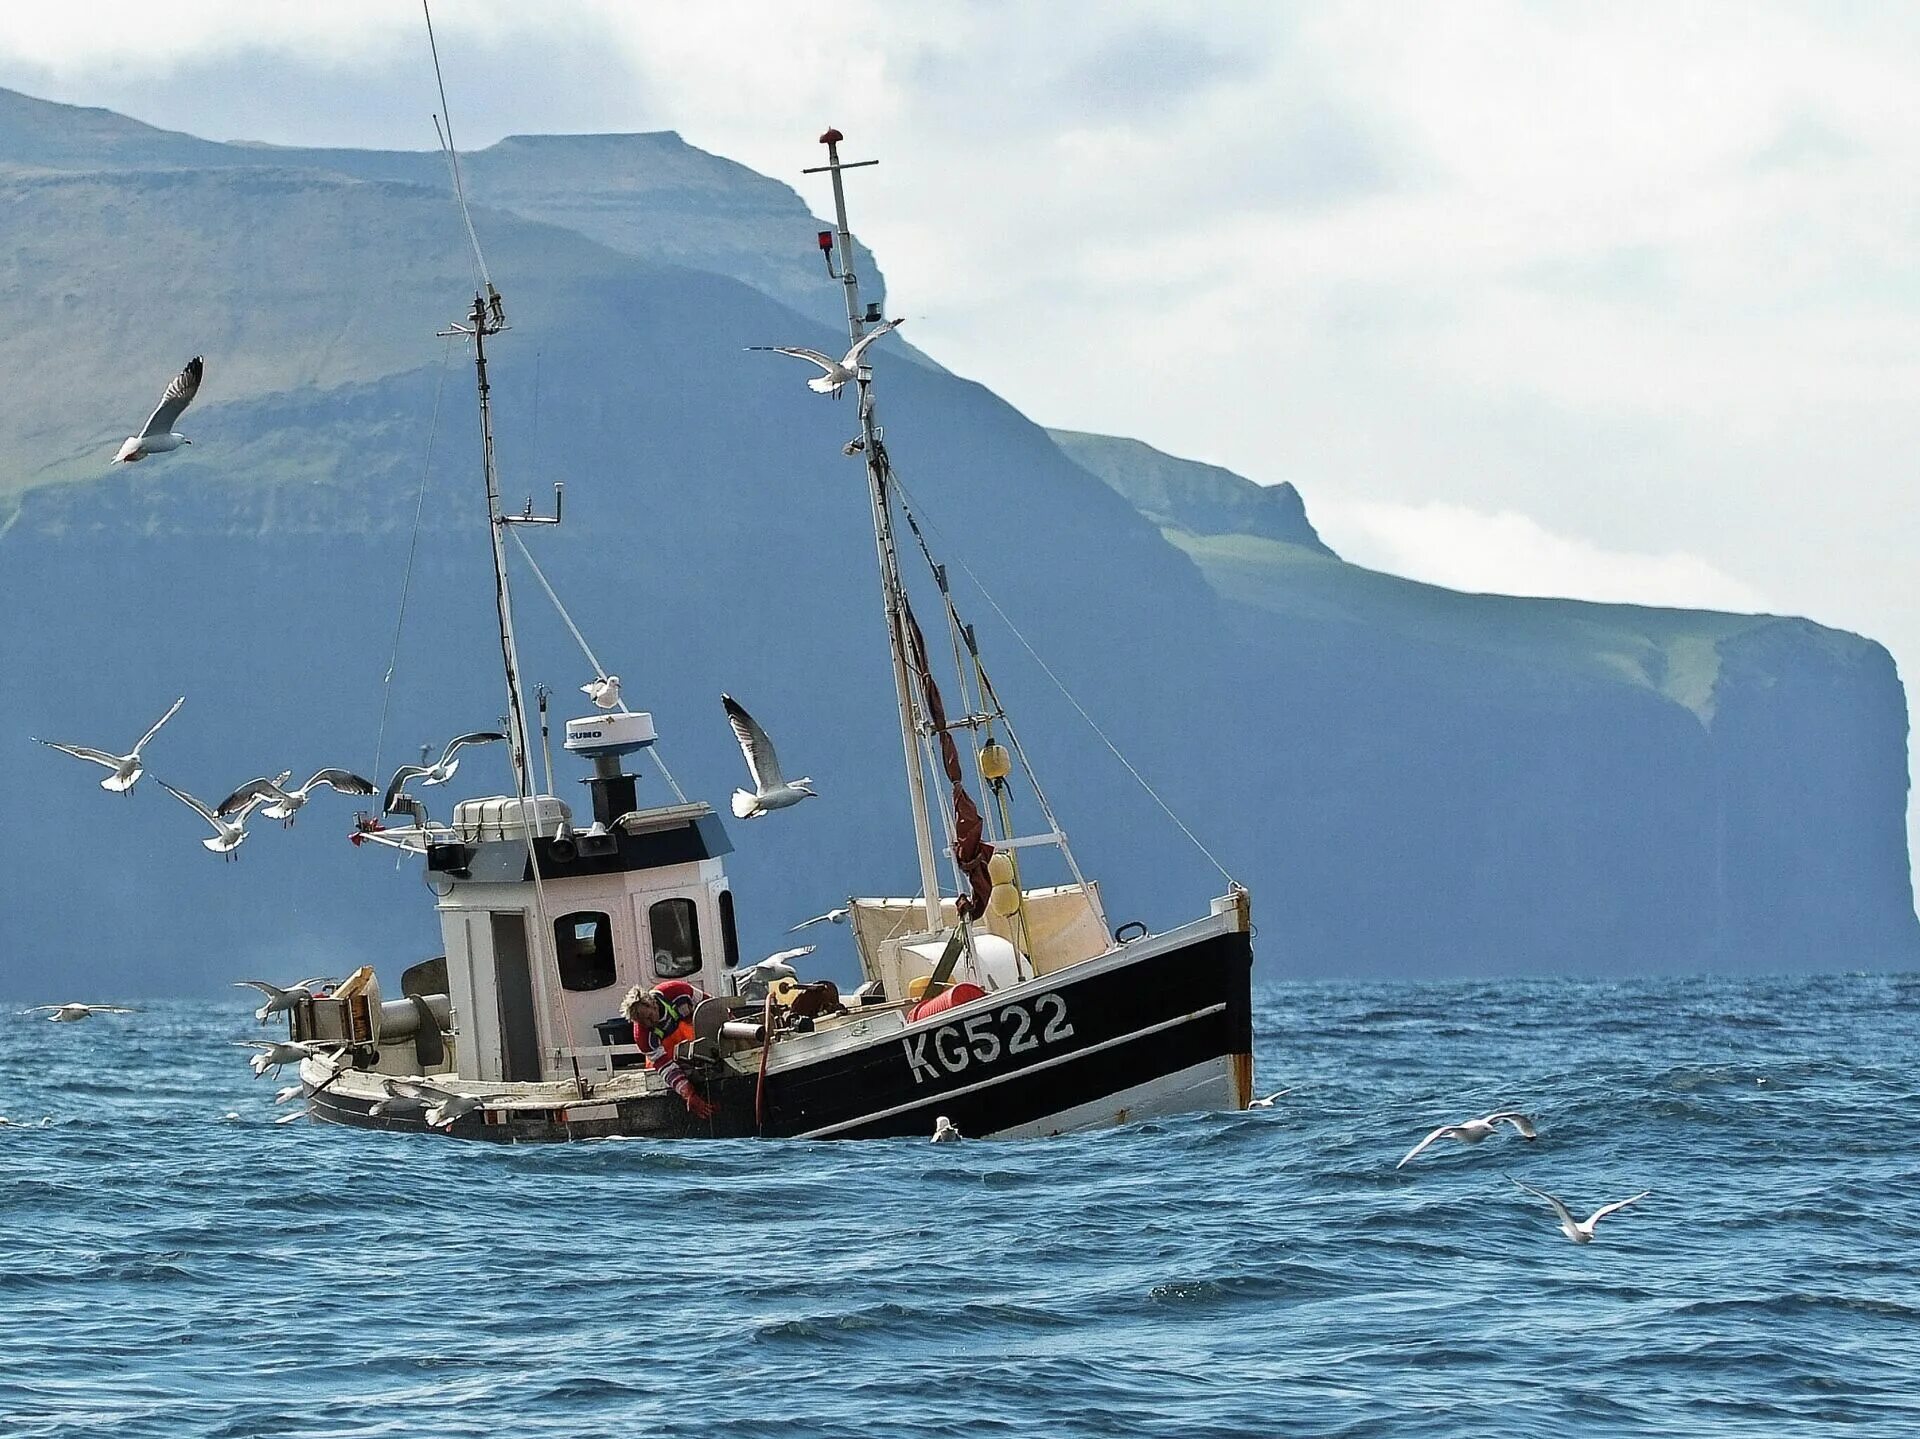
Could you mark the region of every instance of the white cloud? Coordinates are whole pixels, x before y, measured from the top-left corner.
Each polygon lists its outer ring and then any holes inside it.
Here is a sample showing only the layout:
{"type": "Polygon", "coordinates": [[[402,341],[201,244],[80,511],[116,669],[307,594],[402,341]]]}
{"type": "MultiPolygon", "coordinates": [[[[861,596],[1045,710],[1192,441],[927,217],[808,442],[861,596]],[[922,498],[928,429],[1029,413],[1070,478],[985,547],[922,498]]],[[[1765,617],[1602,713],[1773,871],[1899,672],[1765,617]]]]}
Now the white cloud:
{"type": "Polygon", "coordinates": [[[1577,537],[1555,533],[1533,519],[1512,511],[1484,512],[1445,502],[1410,504],[1364,501],[1316,505],[1316,528],[1335,550],[1354,563],[1464,591],[1762,613],[1771,608],[1758,590],[1725,573],[1697,555],[1678,552],[1644,554],[1608,549],[1577,537]]]}

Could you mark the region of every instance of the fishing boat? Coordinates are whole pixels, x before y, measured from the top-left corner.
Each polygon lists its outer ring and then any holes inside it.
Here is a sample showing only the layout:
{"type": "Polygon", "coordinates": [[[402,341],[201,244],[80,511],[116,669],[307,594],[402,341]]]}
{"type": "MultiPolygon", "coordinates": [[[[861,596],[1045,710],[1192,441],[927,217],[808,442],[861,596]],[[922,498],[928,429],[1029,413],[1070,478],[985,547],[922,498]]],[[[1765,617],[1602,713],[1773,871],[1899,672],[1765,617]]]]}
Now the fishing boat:
{"type": "MultiPolygon", "coordinates": [[[[330,990],[297,993],[286,1009],[307,1115],[325,1123],[513,1142],[609,1137],[927,1138],[942,1117],[967,1138],[1048,1136],[1187,1111],[1246,1108],[1252,1093],[1250,895],[1233,883],[1194,920],[1163,932],[1111,927],[1098,883],[1082,874],[894,469],[877,416],[870,351],[851,373],[860,430],[844,449],[865,471],[920,889],[914,896],[851,897],[840,912],[861,966],[858,989],[805,981],[784,962],[742,966],[725,823],[708,803],[686,799],[660,764],[672,798],[645,804],[637,769],[659,740],[650,713],[628,708],[596,659],[595,712],[565,721],[563,751],[590,768],[591,817],[574,812],[534,775],[507,557],[511,540],[555,604],[562,604],[517,529],[562,518],[503,511],[495,466],[487,346],[505,327],[504,304],[489,280],[460,325],[474,364],[514,793],[461,800],[444,822],[396,786],[380,815],[360,816],[355,842],[419,856],[437,903],[443,954],[407,966],[390,998],[370,964],[330,990]],[[664,986],[690,999],[690,1033],[674,1056],[680,1088],[653,1066],[619,1012],[623,995],[664,986]],[[901,520],[937,595],[955,666],[944,692],[908,592],[901,520]],[[1021,858],[1046,848],[1064,860],[1063,883],[1025,884],[1021,858]]],[[[847,213],[844,172],[837,130],[821,136],[836,222],[817,237],[830,279],[842,286],[850,341],[857,345],[885,322],[862,301],[847,213]]]]}

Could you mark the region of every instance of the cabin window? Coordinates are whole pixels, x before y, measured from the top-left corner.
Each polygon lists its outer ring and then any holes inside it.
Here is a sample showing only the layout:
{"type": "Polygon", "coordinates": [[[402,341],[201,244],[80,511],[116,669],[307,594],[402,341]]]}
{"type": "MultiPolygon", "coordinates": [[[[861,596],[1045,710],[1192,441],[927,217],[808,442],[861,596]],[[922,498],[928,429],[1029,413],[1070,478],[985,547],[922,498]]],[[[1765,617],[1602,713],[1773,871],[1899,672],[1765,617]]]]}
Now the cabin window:
{"type": "Polygon", "coordinates": [[[718,897],[720,923],[723,946],[723,963],[728,970],[737,967],[740,958],[736,927],[734,905],[730,890],[720,890],[718,897]]]}
{"type": "Polygon", "coordinates": [[[701,962],[696,907],[692,899],[676,898],[654,903],[649,910],[649,925],[652,941],[654,973],[661,978],[681,978],[698,972],[701,962]]]}
{"type": "Polygon", "coordinates": [[[579,992],[598,990],[612,985],[616,978],[610,917],[604,912],[575,912],[560,917],[554,922],[556,963],[561,984],[565,990],[579,992]]]}

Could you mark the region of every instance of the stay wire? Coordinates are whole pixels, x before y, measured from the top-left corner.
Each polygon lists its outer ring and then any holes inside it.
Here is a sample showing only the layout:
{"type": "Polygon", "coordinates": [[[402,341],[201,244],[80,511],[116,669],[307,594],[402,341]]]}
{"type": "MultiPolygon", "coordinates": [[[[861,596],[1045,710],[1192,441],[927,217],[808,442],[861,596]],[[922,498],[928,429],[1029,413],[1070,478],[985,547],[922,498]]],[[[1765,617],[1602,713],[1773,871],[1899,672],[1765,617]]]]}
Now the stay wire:
{"type": "MultiPolygon", "coordinates": [[[[1105,746],[1162,811],[1232,887],[1241,887],[1232,874],[1167,803],[1118,747],[1030,642],[955,548],[949,546],[961,568],[1016,639],[1105,746]]],[[[945,541],[945,533],[931,518],[896,472],[891,472],[892,483],[904,502],[919,510],[929,527],[945,541]]]]}
{"type": "Polygon", "coordinates": [[[444,149],[450,165],[457,201],[469,239],[476,268],[491,297],[495,292],[470,215],[458,162],[450,116],[428,1],[421,0],[441,107],[440,114],[434,118],[437,134],[444,118],[444,149]]]}

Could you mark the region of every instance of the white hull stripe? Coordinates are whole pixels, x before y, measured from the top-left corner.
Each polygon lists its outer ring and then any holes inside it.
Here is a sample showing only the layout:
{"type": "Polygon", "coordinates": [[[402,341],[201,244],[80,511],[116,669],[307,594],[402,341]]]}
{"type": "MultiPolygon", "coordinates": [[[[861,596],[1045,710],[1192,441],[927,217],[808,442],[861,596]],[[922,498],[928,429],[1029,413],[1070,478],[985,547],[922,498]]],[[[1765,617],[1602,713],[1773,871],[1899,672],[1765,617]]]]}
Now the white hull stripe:
{"type": "Polygon", "coordinates": [[[850,1120],[801,1133],[795,1137],[806,1139],[818,1138],[857,1128],[920,1108],[934,1106],[998,1085],[1016,1081],[1130,1042],[1223,1012],[1226,1008],[1225,1003],[1217,1003],[1200,1010],[1139,1029],[1006,1073],[953,1089],[946,1090],[885,1109],[871,1112],[850,1120]]]}

